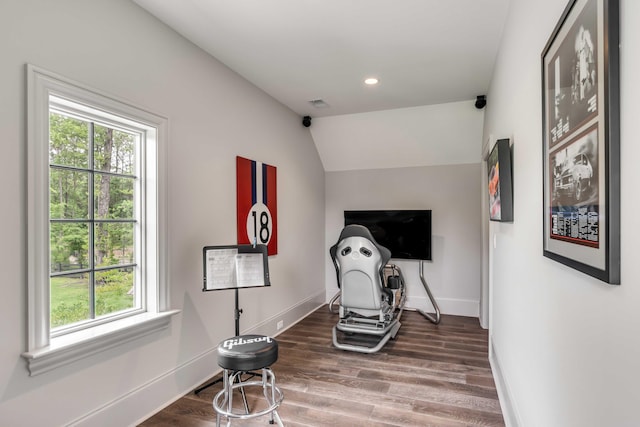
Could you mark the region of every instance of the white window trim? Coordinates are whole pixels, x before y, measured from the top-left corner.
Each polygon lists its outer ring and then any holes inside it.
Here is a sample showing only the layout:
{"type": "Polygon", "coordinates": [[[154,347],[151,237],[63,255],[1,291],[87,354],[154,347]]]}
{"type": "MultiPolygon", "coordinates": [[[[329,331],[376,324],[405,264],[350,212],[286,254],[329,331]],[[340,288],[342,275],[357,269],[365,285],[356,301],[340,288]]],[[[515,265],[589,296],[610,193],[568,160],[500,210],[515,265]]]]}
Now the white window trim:
{"type": "Polygon", "coordinates": [[[180,311],[170,309],[169,299],[167,257],[167,145],[168,123],[167,119],[50,72],[27,64],[28,144],[27,152],[28,164],[27,208],[28,224],[28,350],[21,355],[27,360],[31,377],[40,374],[128,341],[133,340],[168,327],[172,316],[180,311]],[[156,162],[147,162],[148,176],[158,178],[149,182],[146,191],[146,203],[157,208],[156,218],[147,216],[145,266],[146,281],[157,285],[147,287],[146,312],[105,323],[79,331],[51,338],[50,333],[49,242],[48,149],[49,95],[61,96],[144,124],[155,130],[151,133],[156,142],[147,146],[156,162]]]}

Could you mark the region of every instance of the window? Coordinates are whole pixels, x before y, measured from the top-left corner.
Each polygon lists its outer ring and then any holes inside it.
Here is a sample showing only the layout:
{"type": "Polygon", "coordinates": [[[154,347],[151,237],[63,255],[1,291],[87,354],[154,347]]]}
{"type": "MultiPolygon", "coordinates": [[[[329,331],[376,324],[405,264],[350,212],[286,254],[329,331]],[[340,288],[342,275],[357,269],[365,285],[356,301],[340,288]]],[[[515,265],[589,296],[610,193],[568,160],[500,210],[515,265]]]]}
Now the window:
{"type": "Polygon", "coordinates": [[[141,144],[146,130],[118,123],[105,123],[99,112],[51,95],[49,101],[49,192],[50,312],[51,335],[55,336],[87,327],[98,321],[107,321],[113,317],[130,315],[145,308],[140,277],[140,239],[142,220],[141,185],[143,181],[140,176],[141,144]]]}
{"type": "Polygon", "coordinates": [[[157,116],[35,67],[28,66],[28,169],[29,349],[22,355],[27,359],[32,376],[167,326],[174,311],[169,310],[166,277],[166,184],[166,119],[157,116]]]}

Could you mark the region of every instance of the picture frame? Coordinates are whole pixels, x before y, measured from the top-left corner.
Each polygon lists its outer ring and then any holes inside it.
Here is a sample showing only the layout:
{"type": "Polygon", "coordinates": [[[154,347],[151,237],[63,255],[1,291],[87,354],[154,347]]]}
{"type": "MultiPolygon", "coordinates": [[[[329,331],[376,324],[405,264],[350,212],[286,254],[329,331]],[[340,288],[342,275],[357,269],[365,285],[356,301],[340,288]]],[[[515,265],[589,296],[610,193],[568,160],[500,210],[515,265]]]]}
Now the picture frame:
{"type": "Polygon", "coordinates": [[[489,219],[492,221],[507,222],[513,222],[513,199],[512,168],[512,157],[509,139],[501,139],[496,141],[487,159],[488,183],[489,205],[489,219]]]}
{"type": "Polygon", "coordinates": [[[269,256],[276,255],[278,251],[277,178],[277,168],[272,165],[238,156],[236,156],[236,212],[237,244],[263,244],[267,246],[269,256]]]}
{"type": "Polygon", "coordinates": [[[558,262],[610,284],[620,284],[620,164],[619,13],[619,0],[571,0],[568,4],[542,52],[543,205],[543,255],[558,262]]]}

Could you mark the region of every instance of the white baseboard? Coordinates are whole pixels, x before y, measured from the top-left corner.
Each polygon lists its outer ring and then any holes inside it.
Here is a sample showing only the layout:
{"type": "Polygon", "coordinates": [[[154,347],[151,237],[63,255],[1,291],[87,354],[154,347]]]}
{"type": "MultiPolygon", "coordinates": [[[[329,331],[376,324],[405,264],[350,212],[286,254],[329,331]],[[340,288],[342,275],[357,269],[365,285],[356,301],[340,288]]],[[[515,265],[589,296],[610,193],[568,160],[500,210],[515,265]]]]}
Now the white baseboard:
{"type": "MultiPolygon", "coordinates": [[[[212,372],[212,367],[217,366],[215,346],[182,364],[92,411],[68,425],[76,427],[88,427],[135,426],[188,393],[208,379],[220,372],[220,368],[212,372]]],[[[325,290],[315,295],[241,333],[246,334],[252,333],[275,336],[292,326],[318,307],[324,304],[325,290]],[[277,326],[280,320],[284,326],[278,331],[277,326]]]]}
{"type": "MultiPolygon", "coordinates": [[[[437,298],[437,302],[441,312],[441,314],[446,314],[479,318],[479,310],[480,304],[479,300],[468,300],[448,298],[437,298]]],[[[435,311],[427,296],[407,296],[405,307],[410,310],[414,310],[419,309],[424,311],[433,313],[435,311]]],[[[325,301],[327,303],[335,296],[339,289],[326,290],[325,301]]]]}
{"type": "MultiPolygon", "coordinates": [[[[446,298],[436,298],[441,314],[444,314],[479,318],[479,301],[475,300],[469,300],[446,298]]],[[[433,306],[427,297],[407,296],[406,308],[411,309],[419,309],[428,312],[434,312],[433,306]]]]}
{"type": "Polygon", "coordinates": [[[504,377],[498,354],[492,335],[489,335],[489,359],[497,391],[502,412],[506,427],[518,427],[522,425],[518,410],[514,400],[513,400],[511,390],[505,377],[504,377]]]}
{"type": "Polygon", "coordinates": [[[212,367],[217,366],[215,348],[205,352],[117,398],[92,411],[68,425],[76,427],[108,427],[116,425],[123,426],[135,426],[189,392],[208,378],[216,374],[219,370],[212,372],[212,367]]]}
{"type": "Polygon", "coordinates": [[[272,336],[276,336],[292,326],[325,303],[324,298],[326,292],[322,291],[299,303],[295,306],[287,309],[246,330],[240,332],[243,334],[256,334],[272,336]],[[283,327],[280,329],[276,328],[281,320],[283,327]]]}

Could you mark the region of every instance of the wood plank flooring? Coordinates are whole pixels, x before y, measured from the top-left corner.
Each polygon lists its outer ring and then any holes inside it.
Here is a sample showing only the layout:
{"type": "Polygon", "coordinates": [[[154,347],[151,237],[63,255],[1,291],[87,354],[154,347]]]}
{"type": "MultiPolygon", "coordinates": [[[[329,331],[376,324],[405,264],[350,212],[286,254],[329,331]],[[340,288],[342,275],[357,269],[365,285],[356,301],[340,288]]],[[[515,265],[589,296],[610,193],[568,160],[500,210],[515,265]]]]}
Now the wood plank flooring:
{"type": "MultiPolygon", "coordinates": [[[[478,319],[444,315],[440,325],[433,325],[417,312],[405,310],[401,318],[402,326],[395,340],[389,341],[379,353],[364,354],[339,350],[332,346],[332,328],[338,320],[338,315],[329,313],[327,306],[323,306],[276,338],[279,345],[279,359],[272,368],[285,397],[282,405],[278,411],[285,426],[505,426],[488,360],[488,333],[479,326],[478,319]]],[[[215,426],[215,414],[212,408],[212,398],[221,388],[220,383],[197,394],[190,393],[142,423],[144,427],[174,426],[199,427],[215,426]]],[[[231,425],[238,426],[269,425],[267,416],[251,420],[234,420],[231,425]]],[[[259,405],[253,392],[248,392],[249,405],[259,405]]]]}

